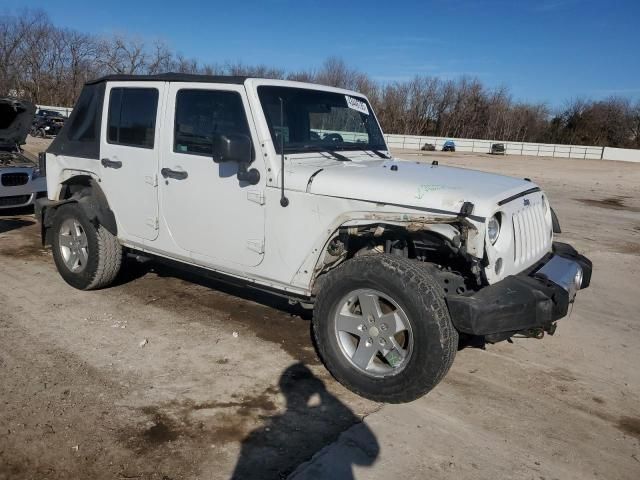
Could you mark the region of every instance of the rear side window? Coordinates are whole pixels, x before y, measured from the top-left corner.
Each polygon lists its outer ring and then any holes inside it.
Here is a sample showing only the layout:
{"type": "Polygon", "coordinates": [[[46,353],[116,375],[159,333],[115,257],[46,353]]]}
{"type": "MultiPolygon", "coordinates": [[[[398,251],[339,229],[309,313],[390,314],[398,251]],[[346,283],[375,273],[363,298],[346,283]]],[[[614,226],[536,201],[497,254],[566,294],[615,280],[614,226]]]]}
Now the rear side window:
{"type": "Polygon", "coordinates": [[[212,139],[213,134],[242,134],[250,136],[248,124],[241,98],[238,93],[226,91],[192,90],[179,90],[176,99],[176,107],[174,141],[174,152],[200,155],[211,156],[213,148],[212,139]]]}
{"type": "Polygon", "coordinates": [[[158,90],[153,88],[113,88],[110,93],[107,133],[107,141],[111,143],[144,148],[154,148],[155,127],[158,99],[158,90]]]}
{"type": "Polygon", "coordinates": [[[96,94],[96,87],[91,86],[84,88],[74,108],[75,115],[70,125],[68,134],[69,140],[81,142],[95,142],[99,137],[98,129],[99,123],[99,116],[101,108],[100,103],[102,99],[96,94]]]}

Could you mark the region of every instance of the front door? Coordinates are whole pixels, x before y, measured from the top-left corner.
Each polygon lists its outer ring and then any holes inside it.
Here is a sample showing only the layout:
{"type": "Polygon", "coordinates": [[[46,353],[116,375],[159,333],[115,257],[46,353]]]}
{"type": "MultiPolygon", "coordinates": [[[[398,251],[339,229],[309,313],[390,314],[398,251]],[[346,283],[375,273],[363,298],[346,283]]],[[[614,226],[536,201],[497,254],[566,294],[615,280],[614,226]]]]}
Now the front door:
{"type": "Polygon", "coordinates": [[[218,84],[170,83],[167,104],[169,114],[167,133],[162,149],[160,187],[162,214],[175,243],[180,247],[190,252],[192,257],[202,263],[217,267],[256,266],[262,261],[264,254],[264,191],[265,183],[264,162],[259,154],[250,166],[259,170],[261,179],[256,186],[237,179],[238,163],[214,163],[213,158],[212,134],[243,134],[251,137],[255,150],[259,152],[255,127],[250,116],[244,87],[240,85],[218,84]]]}
{"type": "Polygon", "coordinates": [[[101,185],[115,214],[119,229],[118,236],[124,239],[134,241],[138,239],[154,240],[158,234],[158,214],[157,173],[159,157],[159,134],[161,123],[161,112],[158,106],[163,96],[165,84],[146,82],[116,82],[107,84],[103,111],[100,156],[101,185]]]}

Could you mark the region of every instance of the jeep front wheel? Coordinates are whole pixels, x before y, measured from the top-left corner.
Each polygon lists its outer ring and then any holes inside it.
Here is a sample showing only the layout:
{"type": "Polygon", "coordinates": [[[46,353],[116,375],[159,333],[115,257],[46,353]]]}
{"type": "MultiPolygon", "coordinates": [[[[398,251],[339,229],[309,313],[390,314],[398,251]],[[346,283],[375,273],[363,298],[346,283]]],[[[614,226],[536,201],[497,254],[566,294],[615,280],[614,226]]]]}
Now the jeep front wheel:
{"type": "Polygon", "coordinates": [[[391,255],[365,255],[348,261],[328,274],[324,280],[314,308],[313,329],[319,353],[328,369],[336,379],[352,391],[371,400],[394,403],[411,401],[427,393],[442,379],[452,364],[458,346],[458,334],[451,322],[442,291],[425,267],[415,261],[391,255]]]}
{"type": "Polygon", "coordinates": [[[52,228],[52,247],[55,264],[60,274],[67,283],[76,288],[83,290],[99,289],[112,283],[119,271],[122,263],[122,248],[116,237],[99,224],[92,223],[77,204],[67,204],[60,207],[56,213],[52,228]]]}

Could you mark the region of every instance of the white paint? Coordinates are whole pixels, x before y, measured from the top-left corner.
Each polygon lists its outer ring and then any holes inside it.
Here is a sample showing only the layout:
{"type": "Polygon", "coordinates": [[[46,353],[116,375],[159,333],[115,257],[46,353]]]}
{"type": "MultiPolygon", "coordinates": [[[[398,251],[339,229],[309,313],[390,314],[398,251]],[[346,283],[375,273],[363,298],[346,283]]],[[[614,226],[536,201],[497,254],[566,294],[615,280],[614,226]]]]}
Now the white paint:
{"type": "MultiPolygon", "coordinates": [[[[177,94],[180,89],[199,90],[212,90],[238,93],[247,112],[248,103],[243,85],[190,83],[172,82],[169,87],[165,110],[172,113],[166,115],[160,169],[165,168],[187,172],[188,177],[182,180],[160,177],[160,201],[162,220],[174,242],[190,254],[192,258],[211,265],[225,264],[231,267],[250,266],[258,265],[264,257],[260,247],[264,242],[265,207],[252,199],[251,194],[256,194],[256,198],[263,194],[267,182],[263,162],[255,161],[253,167],[260,171],[260,182],[256,185],[241,184],[236,177],[238,164],[234,162],[216,163],[209,157],[173,151],[174,114],[177,94]]],[[[254,139],[256,134],[252,118],[247,117],[254,139]]],[[[168,247],[166,253],[171,253],[173,247],[168,247]]]]}
{"type": "Polygon", "coordinates": [[[109,100],[112,89],[125,87],[154,88],[158,90],[158,97],[163,98],[166,86],[163,82],[109,82],[105,91],[102,117],[100,155],[101,160],[121,162],[121,168],[106,167],[97,161],[95,173],[101,178],[101,186],[113,211],[120,212],[116,217],[119,230],[127,237],[133,237],[140,240],[153,240],[159,235],[156,227],[158,216],[158,193],[156,177],[158,170],[163,116],[159,105],[156,114],[156,128],[153,148],[141,148],[107,142],[109,100]]]}
{"type": "MultiPolygon", "coordinates": [[[[76,172],[88,173],[99,180],[117,220],[119,240],[127,246],[291,292],[309,294],[312,286],[314,270],[324,253],[327,244],[340,226],[390,224],[403,225],[414,222],[455,221],[463,202],[473,202],[475,217],[489,217],[513,205],[499,206],[499,201],[534,187],[531,182],[499,175],[408,161],[383,160],[372,152],[340,151],[352,161],[340,161],[323,152],[287,155],[285,161],[285,193],[289,200],[287,208],[280,206],[281,157],[276,152],[257,93],[259,85],[292,86],[359,96],[356,92],[289,81],[248,79],[243,85],[197,83],[135,82],[136,87],[158,87],[159,99],[154,149],[110,145],[106,141],[107,109],[110,88],[124,85],[128,82],[107,83],[100,157],[123,162],[120,169],[105,168],[95,160],[48,155],[48,183],[50,199],[57,199],[61,181],[76,172]],[[176,93],[181,88],[236,91],[241,95],[249,121],[251,135],[256,155],[251,167],[259,170],[261,179],[257,185],[242,185],[237,178],[237,163],[215,164],[211,158],[172,152],[176,93]],[[189,175],[184,180],[163,179],[161,168],[186,171],[189,175]],[[157,228],[152,220],[157,215],[157,228]]],[[[485,255],[485,224],[482,218],[469,219],[468,252],[480,259],[485,255]]],[[[497,274],[487,274],[492,283],[524,269],[526,264],[516,266],[512,259],[503,258],[504,268],[497,274]]],[[[510,233],[505,229],[502,248],[497,244],[490,257],[513,257],[510,233]]],[[[531,228],[541,235],[548,235],[548,226],[540,225],[531,228]]],[[[540,253],[525,262],[538,260],[540,253]]],[[[536,201],[541,194],[537,193],[530,198],[536,201]]]]}
{"type": "MultiPolygon", "coordinates": [[[[343,197],[387,204],[411,205],[420,208],[428,208],[457,213],[466,200],[475,204],[474,216],[488,216],[493,214],[497,202],[512,195],[533,187],[531,183],[520,179],[461,168],[442,166],[436,166],[408,161],[399,162],[387,160],[369,158],[365,160],[355,159],[350,162],[333,161],[314,177],[313,183],[305,190],[311,194],[335,197],[343,197]]],[[[293,158],[290,176],[296,177],[300,175],[306,180],[295,182],[299,185],[304,184],[316,167],[309,168],[305,164],[307,160],[299,160],[293,158]]]]}

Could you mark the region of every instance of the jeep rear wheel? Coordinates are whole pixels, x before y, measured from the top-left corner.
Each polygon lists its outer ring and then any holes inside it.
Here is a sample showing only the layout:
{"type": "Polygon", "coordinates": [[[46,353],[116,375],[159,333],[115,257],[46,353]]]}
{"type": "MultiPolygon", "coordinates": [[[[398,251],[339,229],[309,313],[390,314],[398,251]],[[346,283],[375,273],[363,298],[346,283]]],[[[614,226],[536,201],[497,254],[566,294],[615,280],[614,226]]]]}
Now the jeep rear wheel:
{"type": "Polygon", "coordinates": [[[334,377],[352,391],[371,400],[395,403],[411,401],[427,393],[442,379],[449,369],[457,352],[458,334],[451,322],[442,291],[425,267],[415,261],[391,255],[365,255],[348,261],[328,274],[318,295],[314,310],[313,329],[320,356],[334,377]]]}
{"type": "Polygon", "coordinates": [[[77,204],[67,204],[60,207],[56,213],[52,228],[52,247],[55,264],[60,274],[67,283],[76,288],[83,290],[89,290],[102,288],[111,284],[119,272],[122,262],[122,248],[116,237],[99,224],[92,223],[77,204]]]}

